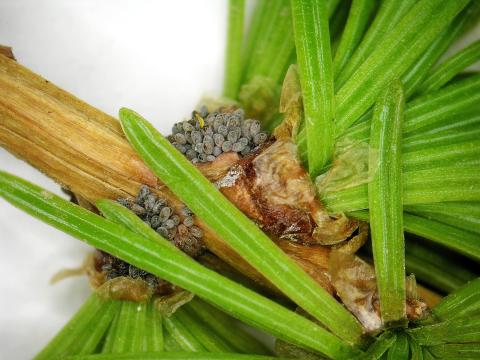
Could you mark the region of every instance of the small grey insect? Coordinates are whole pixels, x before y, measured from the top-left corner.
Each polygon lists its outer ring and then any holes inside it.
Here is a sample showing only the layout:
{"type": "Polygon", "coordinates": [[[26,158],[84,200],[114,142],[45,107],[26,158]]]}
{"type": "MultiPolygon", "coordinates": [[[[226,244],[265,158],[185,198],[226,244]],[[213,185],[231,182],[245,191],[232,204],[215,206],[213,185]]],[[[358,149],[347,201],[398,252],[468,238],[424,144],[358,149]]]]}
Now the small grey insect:
{"type": "Polygon", "coordinates": [[[182,153],[183,155],[186,151],[186,149],[185,145],[179,144],[175,144],[176,149],[182,153]]]}
{"type": "Polygon", "coordinates": [[[223,135],[218,133],[216,133],[213,135],[213,139],[216,146],[221,146],[225,139],[223,135]]]}
{"type": "Polygon", "coordinates": [[[203,104],[200,108],[200,109],[199,113],[202,118],[203,118],[207,117],[208,113],[208,110],[206,106],[204,105],[203,104]]]}
{"type": "Polygon", "coordinates": [[[235,116],[231,116],[227,121],[226,123],[227,127],[232,128],[236,127],[240,125],[240,119],[235,116]]]}
{"type": "Polygon", "coordinates": [[[178,126],[179,124],[177,123],[172,126],[172,135],[174,135],[178,133],[182,132],[183,128],[178,126]]]}
{"type": "Polygon", "coordinates": [[[154,275],[150,274],[149,274],[147,275],[146,275],[144,280],[147,282],[150,287],[155,288],[157,285],[158,287],[158,280],[154,275]]]}
{"type": "Polygon", "coordinates": [[[168,236],[168,229],[166,227],[160,226],[162,227],[158,227],[156,230],[160,235],[167,238],[168,236]]]}
{"type": "Polygon", "coordinates": [[[101,267],[102,271],[108,271],[112,270],[112,264],[110,263],[105,263],[107,264],[103,264],[101,267]]]}
{"type": "Polygon", "coordinates": [[[268,136],[266,133],[262,132],[257,134],[256,134],[253,139],[253,142],[257,145],[263,144],[266,140],[267,140],[268,136]]]}
{"type": "Polygon", "coordinates": [[[165,207],[160,211],[159,218],[162,223],[163,223],[171,216],[172,212],[171,208],[169,207],[165,207]]]}
{"type": "Polygon", "coordinates": [[[214,143],[214,140],[212,136],[210,135],[205,135],[204,140],[203,138],[203,143],[206,144],[211,144],[213,147],[214,143]]]}
{"type": "Polygon", "coordinates": [[[204,148],[203,143],[197,143],[196,145],[195,143],[194,150],[198,153],[203,153],[204,150],[202,149],[204,148]]]}
{"type": "Polygon", "coordinates": [[[231,151],[232,147],[232,145],[231,141],[227,141],[223,142],[222,146],[222,150],[223,152],[227,152],[231,151]]]}
{"type": "Polygon", "coordinates": [[[221,155],[222,151],[222,148],[219,146],[215,146],[213,150],[213,156],[215,157],[219,157],[217,156],[221,155]]]}
{"type": "Polygon", "coordinates": [[[203,230],[198,227],[194,225],[192,226],[191,226],[189,230],[192,235],[197,238],[201,238],[203,235],[203,230]]]}
{"type": "Polygon", "coordinates": [[[212,126],[214,122],[216,115],[216,113],[212,112],[213,113],[208,114],[205,119],[206,123],[208,124],[206,125],[212,126]]]}
{"type": "Polygon", "coordinates": [[[217,132],[225,137],[227,136],[228,132],[228,127],[225,125],[220,125],[217,130],[217,132]]]}
{"type": "Polygon", "coordinates": [[[159,217],[160,216],[155,215],[153,216],[152,216],[150,220],[151,226],[152,228],[156,228],[160,226],[161,225],[161,221],[159,217]]]}
{"type": "Polygon", "coordinates": [[[132,206],[131,204],[131,209],[137,216],[141,216],[145,214],[146,214],[147,210],[143,207],[137,204],[133,204],[132,206]]]}
{"type": "Polygon", "coordinates": [[[116,202],[117,201],[120,204],[125,207],[129,207],[130,206],[130,202],[127,200],[123,198],[117,198],[116,202]]]}
{"type": "Polygon", "coordinates": [[[201,132],[199,131],[192,131],[191,136],[193,145],[194,144],[198,144],[202,142],[203,138],[203,136],[201,132]]]}
{"type": "Polygon", "coordinates": [[[191,132],[186,132],[185,135],[186,139],[188,144],[192,145],[193,143],[191,136],[191,132]]]}
{"type": "Polygon", "coordinates": [[[175,226],[179,225],[180,221],[180,217],[179,216],[175,214],[176,215],[173,215],[169,218],[174,222],[175,226]]]}
{"type": "Polygon", "coordinates": [[[176,235],[178,227],[179,226],[177,226],[173,227],[173,228],[169,230],[168,239],[172,240],[175,235],[176,235]]]}
{"type": "Polygon", "coordinates": [[[232,147],[232,151],[237,152],[241,152],[246,146],[246,145],[240,142],[236,142],[232,147]]]}
{"type": "Polygon", "coordinates": [[[130,265],[129,268],[129,276],[133,278],[137,278],[140,277],[142,271],[134,266],[130,265]]]}
{"type": "Polygon", "coordinates": [[[186,153],[186,157],[190,160],[191,160],[196,157],[196,153],[197,154],[195,150],[191,149],[188,149],[186,153]]]}
{"type": "Polygon", "coordinates": [[[261,125],[259,121],[257,120],[253,120],[250,127],[250,135],[253,137],[260,132],[261,128],[261,125]]]}
{"type": "Polygon", "coordinates": [[[169,219],[165,221],[163,225],[164,226],[168,229],[171,229],[175,227],[175,222],[171,219],[169,219]]]}
{"type": "Polygon", "coordinates": [[[107,274],[107,280],[111,280],[115,278],[120,276],[117,272],[113,271],[109,271],[107,274]]]}
{"type": "Polygon", "coordinates": [[[142,204],[145,198],[150,192],[148,186],[142,185],[137,195],[136,200],[137,204],[142,204]]]}
{"type": "Polygon", "coordinates": [[[217,116],[214,121],[213,124],[213,130],[216,132],[218,132],[218,128],[222,125],[223,125],[223,118],[217,116]]]}
{"type": "Polygon", "coordinates": [[[185,121],[184,123],[183,121],[183,130],[186,132],[190,132],[194,130],[194,126],[192,126],[189,122],[185,121]]]}
{"type": "Polygon", "coordinates": [[[166,200],[162,198],[158,198],[155,204],[152,208],[151,212],[154,214],[159,214],[161,210],[166,204],[166,200]]]}
{"type": "Polygon", "coordinates": [[[187,216],[192,216],[193,214],[193,213],[188,207],[184,206],[181,210],[182,215],[187,216]]]}
{"type": "Polygon", "coordinates": [[[248,139],[250,139],[251,138],[250,129],[253,121],[250,119],[248,119],[244,121],[242,125],[242,136],[248,139]]]}
{"type": "Polygon", "coordinates": [[[187,140],[184,134],[180,133],[176,133],[174,137],[175,142],[178,144],[185,145],[187,142],[187,140]]]}
{"type": "Polygon", "coordinates": [[[184,236],[188,236],[189,232],[189,230],[187,226],[183,224],[182,224],[178,226],[178,235],[183,237],[184,236]]]}
{"type": "Polygon", "coordinates": [[[246,146],[248,145],[249,141],[247,138],[243,137],[239,139],[238,142],[246,146]]]}
{"type": "Polygon", "coordinates": [[[213,140],[211,141],[213,142],[208,141],[203,143],[203,152],[207,155],[211,155],[213,152],[214,147],[213,140]]]}
{"type": "Polygon", "coordinates": [[[228,132],[227,138],[230,142],[234,143],[240,138],[241,134],[241,129],[238,127],[236,127],[234,128],[228,132]]]}
{"type": "Polygon", "coordinates": [[[243,109],[241,108],[239,108],[235,110],[234,113],[234,114],[238,116],[242,119],[244,118],[245,113],[243,109]]]}
{"type": "Polygon", "coordinates": [[[245,156],[249,154],[251,151],[250,145],[249,147],[248,145],[241,151],[241,155],[245,156]]]}
{"type": "Polygon", "coordinates": [[[192,226],[194,223],[193,217],[191,216],[186,216],[183,221],[183,224],[188,227],[192,226]]]}
{"type": "Polygon", "coordinates": [[[144,206],[147,211],[151,211],[154,207],[157,200],[157,196],[155,194],[151,193],[150,194],[146,196],[144,204],[144,206]]]}

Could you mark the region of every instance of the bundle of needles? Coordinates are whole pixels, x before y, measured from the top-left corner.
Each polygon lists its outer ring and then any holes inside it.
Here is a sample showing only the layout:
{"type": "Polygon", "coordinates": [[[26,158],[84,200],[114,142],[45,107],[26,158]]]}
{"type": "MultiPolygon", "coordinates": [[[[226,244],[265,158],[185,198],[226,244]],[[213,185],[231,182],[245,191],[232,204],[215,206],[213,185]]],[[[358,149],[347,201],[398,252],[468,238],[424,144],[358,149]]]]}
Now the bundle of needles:
{"type": "Polygon", "coordinates": [[[122,108],[119,113],[119,122],[76,98],[18,64],[8,48],[0,46],[0,145],[60,183],[73,194],[73,203],[13,175],[0,171],[0,195],[13,205],[97,249],[84,266],[93,294],[35,359],[247,359],[292,358],[315,359],[476,359],[480,357],[480,156],[480,74],[464,70],[480,60],[479,40],[445,59],[445,52],[480,20],[479,0],[257,0],[250,24],[244,22],[244,0],[229,0],[224,92],[220,101],[204,104],[164,136],[133,110],[122,108]],[[236,319],[275,337],[275,349],[270,349],[244,329],[236,319]]]}

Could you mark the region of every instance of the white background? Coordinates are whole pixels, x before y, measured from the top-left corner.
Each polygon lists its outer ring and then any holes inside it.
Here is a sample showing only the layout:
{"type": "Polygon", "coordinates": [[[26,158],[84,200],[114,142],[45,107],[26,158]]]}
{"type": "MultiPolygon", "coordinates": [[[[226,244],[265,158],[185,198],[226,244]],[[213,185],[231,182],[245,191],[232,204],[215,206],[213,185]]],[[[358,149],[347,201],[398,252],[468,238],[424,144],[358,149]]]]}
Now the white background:
{"type": "MultiPolygon", "coordinates": [[[[219,96],[222,84],[225,24],[227,0],[179,0],[171,1],[137,0],[0,0],[0,44],[12,46],[19,62],[82,99],[114,116],[122,105],[133,108],[155,124],[160,131],[167,133],[173,123],[188,115],[203,95],[219,96]]],[[[38,352],[83,302],[89,292],[86,278],[72,278],[50,287],[49,280],[60,268],[79,266],[88,250],[83,244],[33,219],[0,199],[0,359],[28,359],[38,352]]],[[[58,193],[58,186],[0,148],[0,168],[21,176],[58,193]]],[[[479,35],[478,30],[468,41],[479,35]]]]}

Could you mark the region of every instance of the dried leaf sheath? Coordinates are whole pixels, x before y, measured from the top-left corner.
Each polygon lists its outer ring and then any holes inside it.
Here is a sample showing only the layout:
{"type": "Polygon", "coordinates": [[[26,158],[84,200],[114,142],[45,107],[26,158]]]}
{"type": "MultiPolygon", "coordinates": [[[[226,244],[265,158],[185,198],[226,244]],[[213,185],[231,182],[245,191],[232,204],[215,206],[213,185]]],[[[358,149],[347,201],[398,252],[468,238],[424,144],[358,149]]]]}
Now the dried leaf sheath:
{"type": "Polygon", "coordinates": [[[0,54],[9,58],[15,60],[15,58],[11,47],[0,45],[0,54]]]}
{"type": "Polygon", "coordinates": [[[135,194],[141,183],[154,187],[158,186],[157,180],[150,171],[137,156],[123,137],[118,124],[114,119],[73,97],[6,57],[0,56],[0,90],[2,94],[0,101],[0,144],[71,190],[92,201],[100,197],[114,198],[118,196],[127,196],[135,194]]]}

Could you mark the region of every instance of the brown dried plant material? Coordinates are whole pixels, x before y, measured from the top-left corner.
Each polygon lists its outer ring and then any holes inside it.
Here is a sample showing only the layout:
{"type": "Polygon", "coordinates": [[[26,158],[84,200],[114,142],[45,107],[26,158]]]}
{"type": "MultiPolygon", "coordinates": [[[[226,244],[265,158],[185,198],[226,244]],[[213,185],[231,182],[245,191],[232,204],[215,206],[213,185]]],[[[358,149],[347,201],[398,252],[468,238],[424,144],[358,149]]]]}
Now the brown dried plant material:
{"type": "Polygon", "coordinates": [[[94,252],[88,254],[82,266],[79,270],[88,277],[92,289],[97,292],[100,297],[105,300],[126,300],[138,302],[143,302],[147,301],[154,295],[163,295],[170,294],[175,290],[175,286],[163,280],[157,278],[155,285],[149,284],[145,278],[139,277],[134,278],[125,275],[119,276],[109,279],[107,271],[101,269],[108,259],[112,259],[113,257],[96,249],[94,252]]]}
{"type": "Polygon", "coordinates": [[[87,275],[92,289],[96,290],[102,286],[107,281],[106,274],[98,269],[98,251],[94,251],[87,254],[83,262],[79,267],[71,269],[63,269],[57,272],[50,280],[50,284],[55,284],[67,278],[75,276],[83,275],[87,275]]]}
{"type": "Polygon", "coordinates": [[[104,284],[107,280],[105,272],[99,270],[97,264],[98,260],[95,255],[97,255],[97,250],[88,255],[84,264],[84,269],[87,276],[89,280],[90,286],[94,291],[104,284]]]}
{"type": "Polygon", "coordinates": [[[16,60],[11,47],[0,45],[0,55],[2,55],[13,60],[16,60]]]}
{"type": "Polygon", "coordinates": [[[206,177],[213,182],[217,181],[223,177],[233,165],[239,161],[240,157],[238,153],[231,152],[227,153],[224,153],[218,156],[216,160],[213,162],[198,163],[196,166],[202,173],[206,177]]]}
{"type": "Polygon", "coordinates": [[[54,179],[65,187],[92,202],[99,198],[113,198],[135,194],[140,184],[147,184],[153,187],[157,187],[157,180],[136,154],[122,135],[117,121],[64,92],[10,59],[0,56],[0,87],[2,94],[0,101],[0,144],[54,179]]]}
{"type": "Polygon", "coordinates": [[[153,289],[144,281],[140,279],[134,279],[130,277],[118,277],[107,281],[98,288],[97,287],[96,292],[101,299],[106,300],[120,300],[137,302],[142,303],[149,301],[153,294],[153,289]]]}
{"type": "Polygon", "coordinates": [[[342,243],[333,247],[334,250],[347,254],[354,254],[367,242],[369,233],[369,225],[364,222],[360,222],[358,229],[358,234],[353,237],[348,241],[342,243]]]}
{"type": "Polygon", "coordinates": [[[320,285],[331,294],[333,295],[337,292],[332,283],[328,268],[328,263],[330,252],[330,248],[316,245],[306,246],[289,241],[281,239],[277,241],[277,245],[291,258],[297,262],[303,269],[307,273],[320,285]]]}
{"type": "Polygon", "coordinates": [[[76,268],[68,268],[62,269],[55,273],[50,280],[50,284],[55,284],[68,278],[73,277],[84,275],[88,273],[90,268],[93,264],[93,253],[88,253],[82,265],[76,268]]]}
{"type": "Polygon", "coordinates": [[[284,139],[289,140],[295,138],[299,126],[303,117],[303,110],[302,95],[298,67],[296,64],[291,64],[287,72],[283,84],[280,99],[279,111],[284,114],[284,118],[281,124],[274,129],[273,136],[277,139],[284,139]]]}
{"type": "Polygon", "coordinates": [[[178,290],[170,294],[163,296],[157,297],[155,300],[155,306],[160,313],[164,316],[169,317],[175,313],[178,308],[191,301],[195,296],[191,293],[182,289],[178,289],[178,290]]]}
{"type": "Polygon", "coordinates": [[[382,321],[379,314],[379,304],[377,296],[377,288],[374,268],[361,259],[357,256],[339,251],[333,251],[330,256],[330,273],[332,276],[332,282],[336,290],[338,295],[344,304],[358,319],[367,331],[371,332],[382,328],[382,321]]]}
{"type": "Polygon", "coordinates": [[[418,284],[417,285],[417,290],[418,298],[423,300],[425,304],[426,304],[428,308],[432,308],[436,305],[442,300],[442,296],[418,284]]]}
{"type": "MultiPolygon", "coordinates": [[[[364,327],[369,332],[375,332],[382,328],[383,324],[380,313],[380,306],[379,302],[375,271],[374,267],[352,253],[340,248],[331,251],[329,259],[329,271],[331,275],[332,284],[342,302],[359,320],[364,327]]],[[[419,297],[420,291],[417,295],[417,286],[414,278],[407,278],[407,283],[410,283],[409,289],[415,288],[415,292],[409,291],[407,295],[406,307],[407,311],[407,318],[410,320],[416,320],[425,316],[428,309],[425,300],[419,297]]]]}
{"type": "Polygon", "coordinates": [[[417,320],[423,317],[428,310],[426,303],[420,296],[418,287],[414,273],[406,277],[406,288],[407,308],[406,306],[407,318],[410,320],[417,320]]]}
{"type": "Polygon", "coordinates": [[[233,166],[225,176],[216,182],[218,188],[238,207],[248,216],[258,223],[268,234],[276,238],[287,239],[304,244],[310,245],[314,244],[329,245],[342,242],[349,238],[358,227],[359,223],[344,216],[331,217],[323,207],[316,197],[312,182],[298,160],[296,146],[289,140],[277,140],[257,153],[243,159],[233,166]]]}

